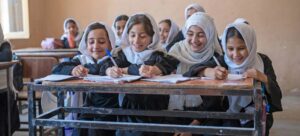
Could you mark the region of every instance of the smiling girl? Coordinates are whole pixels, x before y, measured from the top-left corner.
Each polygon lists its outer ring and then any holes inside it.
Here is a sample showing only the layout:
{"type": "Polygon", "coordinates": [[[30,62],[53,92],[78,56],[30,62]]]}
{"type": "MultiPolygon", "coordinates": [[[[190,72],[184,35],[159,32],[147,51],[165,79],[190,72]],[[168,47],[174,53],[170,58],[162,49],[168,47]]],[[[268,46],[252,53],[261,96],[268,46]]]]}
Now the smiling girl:
{"type": "MultiPolygon", "coordinates": [[[[122,38],[122,43],[121,48],[117,48],[114,52],[116,62],[118,67],[113,66],[113,63],[109,60],[101,66],[102,71],[103,75],[107,75],[113,77],[118,77],[124,74],[135,75],[140,75],[144,77],[151,77],[161,75],[165,75],[169,74],[175,69],[179,61],[159,50],[160,50],[159,39],[159,33],[158,28],[155,21],[150,15],[146,14],[136,14],[131,16],[127,23],[125,27],[122,38]]],[[[126,109],[147,110],[160,110],[167,109],[169,95],[152,95],[130,94],[119,94],[119,104],[122,108],[126,109]]],[[[162,118],[156,117],[128,116],[120,116],[117,121],[124,122],[138,122],[157,123],[162,122],[162,118]]],[[[124,130],[118,130],[116,134],[118,136],[156,136],[161,134],[151,132],[147,132],[124,130]]]]}
{"type": "MultiPolygon", "coordinates": [[[[278,111],[282,111],[281,99],[282,97],[281,90],[276,80],[276,76],[273,68],[272,63],[269,57],[261,53],[257,53],[256,48],[257,48],[255,31],[251,26],[244,23],[235,23],[228,25],[223,34],[222,41],[222,45],[225,50],[225,55],[218,58],[221,65],[222,66],[218,66],[213,60],[203,64],[195,64],[185,76],[205,76],[217,79],[222,80],[227,78],[228,73],[238,74],[242,74],[246,77],[253,78],[258,81],[261,82],[267,97],[267,101],[270,107],[269,111],[267,111],[266,131],[266,135],[269,135],[269,130],[273,123],[273,117],[272,113],[278,111]]],[[[250,96],[228,96],[229,106],[226,112],[235,113],[244,112],[249,113],[255,110],[253,102],[253,98],[250,96]]],[[[225,120],[224,126],[234,126],[253,127],[253,120],[225,120]]]]}
{"type": "MultiPolygon", "coordinates": [[[[104,60],[108,58],[106,55],[105,49],[111,50],[114,46],[114,35],[111,29],[104,24],[100,22],[96,22],[87,26],[84,34],[79,46],[79,50],[82,54],[76,56],[69,62],[64,62],[59,64],[53,69],[52,74],[62,74],[71,75],[79,77],[83,77],[89,74],[99,75],[100,66],[104,60]]],[[[90,107],[90,106],[104,108],[118,108],[118,95],[114,94],[88,93],[85,98],[85,102],[83,106],[90,107]]],[[[112,131],[95,129],[75,129],[73,135],[99,135],[112,136],[116,132],[112,131]]],[[[68,92],[68,94],[71,98],[71,107],[77,107],[82,106],[83,102],[83,95],[79,92],[68,92]]],[[[93,120],[116,121],[116,117],[112,116],[105,116],[101,115],[89,117],[85,114],[81,114],[78,119],[85,120],[93,120]]],[[[72,119],[76,119],[78,114],[72,113],[65,118],[72,119]]]]}

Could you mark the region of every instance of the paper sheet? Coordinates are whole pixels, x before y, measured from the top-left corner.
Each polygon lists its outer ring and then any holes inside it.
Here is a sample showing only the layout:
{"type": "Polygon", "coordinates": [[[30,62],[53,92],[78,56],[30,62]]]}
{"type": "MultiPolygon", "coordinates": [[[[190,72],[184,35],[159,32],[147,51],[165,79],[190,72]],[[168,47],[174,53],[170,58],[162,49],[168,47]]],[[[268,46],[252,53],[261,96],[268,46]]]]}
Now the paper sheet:
{"type": "Polygon", "coordinates": [[[83,78],[84,80],[96,82],[117,82],[115,83],[120,82],[130,82],[138,80],[143,77],[140,76],[132,75],[124,75],[121,77],[117,78],[113,78],[109,76],[105,76],[93,75],[88,75],[88,76],[83,78]]]}
{"type": "Polygon", "coordinates": [[[172,75],[158,76],[151,78],[146,78],[141,80],[148,81],[156,82],[169,83],[176,83],[186,81],[192,79],[188,77],[183,77],[182,75],[178,74],[170,74],[172,75]]]}

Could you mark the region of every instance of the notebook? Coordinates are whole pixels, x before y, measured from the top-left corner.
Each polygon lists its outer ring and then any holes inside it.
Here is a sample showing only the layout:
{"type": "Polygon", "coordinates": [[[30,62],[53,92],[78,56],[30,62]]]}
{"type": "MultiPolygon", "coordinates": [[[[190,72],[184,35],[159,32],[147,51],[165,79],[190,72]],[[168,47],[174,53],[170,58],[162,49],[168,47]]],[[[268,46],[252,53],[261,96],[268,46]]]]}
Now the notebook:
{"type": "Polygon", "coordinates": [[[109,77],[111,76],[106,76],[92,75],[88,75],[88,76],[83,78],[83,80],[91,81],[96,82],[112,82],[116,83],[123,82],[132,82],[138,80],[142,78],[141,76],[131,75],[124,75],[121,77],[115,78],[109,77]]]}
{"type": "Polygon", "coordinates": [[[74,76],[68,75],[64,75],[53,74],[49,75],[45,77],[34,80],[35,83],[41,83],[43,81],[51,81],[55,82],[67,80],[71,79],[75,79],[79,78],[74,76]]]}
{"type": "MultiPolygon", "coordinates": [[[[245,77],[241,74],[228,74],[226,81],[227,80],[238,80],[245,79],[245,77]]],[[[214,80],[214,78],[206,77],[201,77],[202,80],[214,80]]]]}
{"type": "Polygon", "coordinates": [[[178,74],[172,74],[170,75],[161,76],[157,76],[150,78],[144,78],[140,80],[149,81],[155,82],[168,83],[176,83],[185,81],[193,79],[188,77],[183,77],[182,75],[178,74]]]}

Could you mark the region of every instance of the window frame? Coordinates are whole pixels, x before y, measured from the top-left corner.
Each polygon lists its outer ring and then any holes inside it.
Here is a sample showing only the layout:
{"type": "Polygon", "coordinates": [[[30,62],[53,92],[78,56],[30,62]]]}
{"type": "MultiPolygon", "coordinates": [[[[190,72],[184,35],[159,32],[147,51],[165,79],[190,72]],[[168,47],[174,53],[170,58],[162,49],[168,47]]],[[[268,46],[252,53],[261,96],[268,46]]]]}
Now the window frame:
{"type": "Polygon", "coordinates": [[[10,0],[0,0],[0,21],[2,26],[3,32],[5,39],[29,39],[30,35],[29,28],[29,13],[28,15],[29,9],[28,4],[28,0],[21,0],[22,2],[22,19],[23,31],[14,32],[8,31],[10,30],[6,28],[10,28],[9,16],[8,1],[10,0]]]}

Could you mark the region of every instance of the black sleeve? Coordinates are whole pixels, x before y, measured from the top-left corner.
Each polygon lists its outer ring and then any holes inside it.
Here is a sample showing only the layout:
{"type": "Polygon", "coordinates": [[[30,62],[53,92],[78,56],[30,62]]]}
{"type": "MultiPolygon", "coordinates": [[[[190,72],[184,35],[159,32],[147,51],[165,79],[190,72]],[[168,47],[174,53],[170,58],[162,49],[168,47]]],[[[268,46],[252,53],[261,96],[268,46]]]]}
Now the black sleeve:
{"type": "Polygon", "coordinates": [[[60,74],[67,75],[71,75],[71,73],[74,67],[76,67],[76,66],[81,64],[79,59],[75,58],[76,59],[73,59],[69,62],[64,62],[60,63],[53,67],[52,72],[52,74],[60,74]]]}
{"type": "Polygon", "coordinates": [[[179,31],[178,33],[171,43],[168,44],[166,48],[167,52],[169,51],[174,44],[180,41],[185,39],[183,33],[182,35],[182,31],[179,31]]]}
{"type": "MultiPolygon", "coordinates": [[[[118,67],[122,68],[129,67],[131,65],[130,62],[128,62],[125,55],[121,49],[117,54],[118,54],[116,58],[115,56],[114,59],[116,63],[118,66],[118,67]]],[[[106,75],[105,70],[106,72],[106,69],[113,66],[113,64],[111,60],[109,59],[104,60],[102,63],[98,64],[101,66],[99,66],[100,68],[99,75],[106,75]]],[[[127,72],[130,74],[132,73],[127,72]]]]}
{"type": "MultiPolygon", "coordinates": [[[[204,70],[206,68],[213,68],[217,66],[217,65],[213,58],[212,58],[208,61],[203,63],[199,63],[192,66],[187,72],[183,74],[183,76],[188,77],[196,77],[200,71],[204,70]]],[[[226,68],[227,70],[227,66],[224,60],[224,56],[221,56],[217,57],[218,62],[219,60],[220,65],[226,68]]],[[[215,53],[215,56],[217,56],[217,53],[215,53]]]]}
{"type": "Polygon", "coordinates": [[[264,65],[264,71],[268,79],[268,84],[266,90],[267,99],[271,107],[270,108],[270,112],[283,111],[281,101],[282,95],[281,90],[277,82],[276,76],[272,65],[272,62],[269,57],[263,54],[260,54],[261,57],[263,61],[264,65]]]}
{"type": "Polygon", "coordinates": [[[7,61],[11,61],[12,59],[12,54],[11,47],[9,42],[3,42],[0,46],[0,62],[7,61]]]}
{"type": "Polygon", "coordinates": [[[153,53],[150,58],[146,61],[145,60],[145,65],[150,65],[154,66],[154,65],[158,67],[162,72],[163,75],[167,75],[174,71],[175,70],[176,70],[178,63],[179,65],[179,60],[178,60],[175,58],[165,53],[160,51],[157,51],[153,53]]]}

